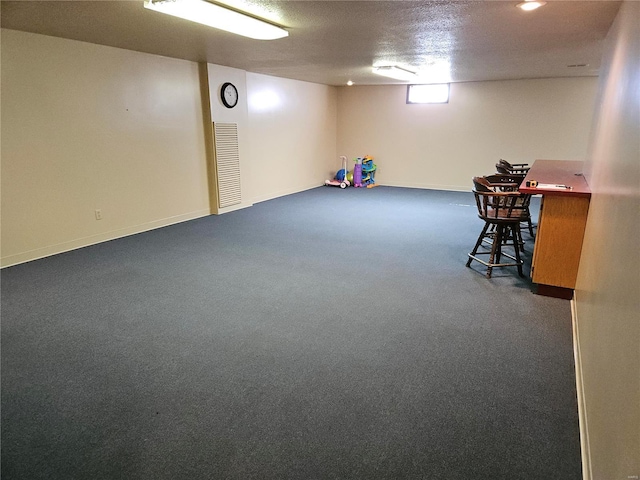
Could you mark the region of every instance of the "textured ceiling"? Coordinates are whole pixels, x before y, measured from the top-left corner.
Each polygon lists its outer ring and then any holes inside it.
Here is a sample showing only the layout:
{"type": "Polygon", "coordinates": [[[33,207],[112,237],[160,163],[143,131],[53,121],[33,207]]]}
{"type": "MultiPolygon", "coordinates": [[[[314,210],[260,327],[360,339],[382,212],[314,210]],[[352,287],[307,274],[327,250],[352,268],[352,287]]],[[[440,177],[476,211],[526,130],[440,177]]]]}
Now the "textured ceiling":
{"type": "Polygon", "coordinates": [[[598,75],[603,40],[620,6],[620,1],[548,0],[547,5],[535,11],[525,12],[515,7],[519,0],[427,1],[315,1],[229,0],[222,2],[284,26],[290,33],[288,38],[266,41],[252,40],[144,9],[142,1],[1,1],[1,27],[89,42],[195,61],[212,63],[275,76],[332,85],[343,85],[350,79],[356,84],[381,84],[404,83],[372,74],[371,65],[379,63],[393,63],[419,68],[421,82],[493,80],[598,75]]]}

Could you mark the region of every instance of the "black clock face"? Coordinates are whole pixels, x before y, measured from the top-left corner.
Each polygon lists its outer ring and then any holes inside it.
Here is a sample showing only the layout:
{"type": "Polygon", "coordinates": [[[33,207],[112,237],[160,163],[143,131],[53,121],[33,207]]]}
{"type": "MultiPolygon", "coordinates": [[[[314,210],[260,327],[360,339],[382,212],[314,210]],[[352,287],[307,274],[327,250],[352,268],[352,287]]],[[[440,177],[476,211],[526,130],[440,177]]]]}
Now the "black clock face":
{"type": "Polygon", "coordinates": [[[236,106],[238,102],[238,92],[236,88],[232,83],[227,82],[222,85],[220,94],[222,103],[228,108],[232,108],[236,106]]]}

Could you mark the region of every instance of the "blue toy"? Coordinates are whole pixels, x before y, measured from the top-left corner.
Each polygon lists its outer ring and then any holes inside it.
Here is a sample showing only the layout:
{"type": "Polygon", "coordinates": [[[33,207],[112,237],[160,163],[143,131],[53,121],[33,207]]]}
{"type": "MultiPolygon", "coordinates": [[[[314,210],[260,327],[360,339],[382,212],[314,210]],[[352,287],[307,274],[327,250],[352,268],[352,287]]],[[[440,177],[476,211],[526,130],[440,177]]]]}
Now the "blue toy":
{"type": "Polygon", "coordinates": [[[375,184],[375,173],[377,169],[377,165],[373,163],[373,157],[366,155],[362,161],[362,184],[368,188],[372,188],[375,184]]]}

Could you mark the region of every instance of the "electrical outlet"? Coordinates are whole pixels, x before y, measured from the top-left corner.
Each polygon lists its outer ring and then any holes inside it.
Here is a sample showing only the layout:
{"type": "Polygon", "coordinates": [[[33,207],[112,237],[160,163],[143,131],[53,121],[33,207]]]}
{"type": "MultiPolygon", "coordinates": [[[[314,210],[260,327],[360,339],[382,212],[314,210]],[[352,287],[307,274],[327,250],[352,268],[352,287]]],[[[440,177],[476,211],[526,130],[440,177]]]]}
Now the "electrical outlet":
{"type": "Polygon", "coordinates": [[[96,209],[95,212],[95,216],[96,220],[101,220],[102,218],[102,213],[100,209],[96,209]]]}

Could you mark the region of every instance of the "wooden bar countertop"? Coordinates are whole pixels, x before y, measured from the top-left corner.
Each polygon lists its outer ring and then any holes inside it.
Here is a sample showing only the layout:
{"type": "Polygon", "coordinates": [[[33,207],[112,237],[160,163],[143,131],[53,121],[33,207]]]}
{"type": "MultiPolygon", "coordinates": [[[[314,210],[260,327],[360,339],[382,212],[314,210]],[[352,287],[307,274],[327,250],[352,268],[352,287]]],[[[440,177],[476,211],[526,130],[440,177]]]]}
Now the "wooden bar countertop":
{"type": "Polygon", "coordinates": [[[590,197],[591,193],[587,183],[583,175],[584,162],[580,161],[554,160],[536,160],[529,171],[519,188],[520,192],[527,194],[558,195],[576,197],[590,197]],[[555,185],[563,185],[571,188],[558,188],[526,187],[526,181],[536,181],[540,184],[555,185]]]}

